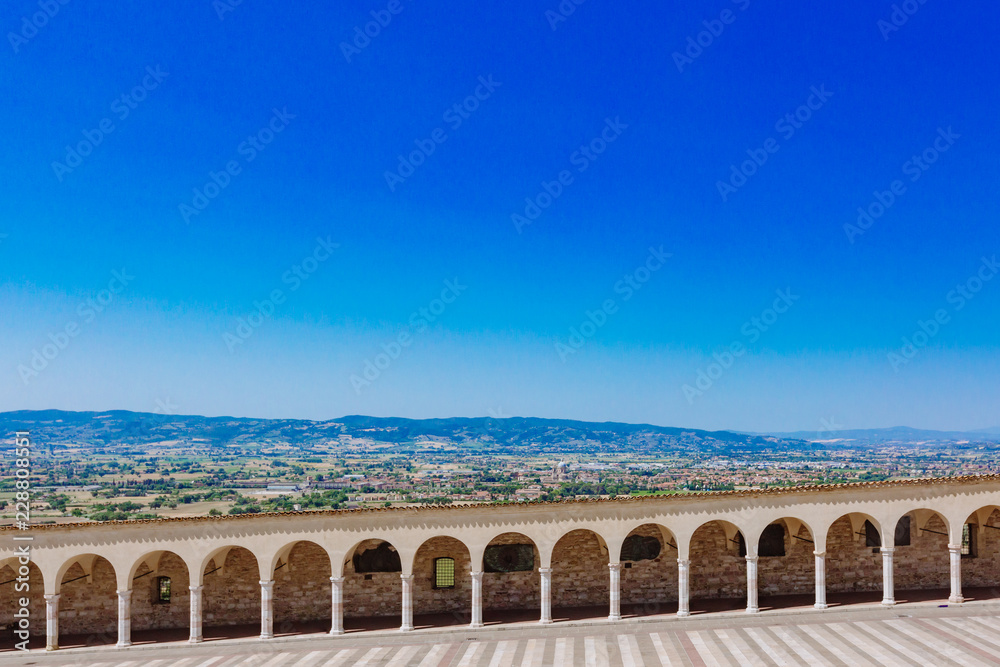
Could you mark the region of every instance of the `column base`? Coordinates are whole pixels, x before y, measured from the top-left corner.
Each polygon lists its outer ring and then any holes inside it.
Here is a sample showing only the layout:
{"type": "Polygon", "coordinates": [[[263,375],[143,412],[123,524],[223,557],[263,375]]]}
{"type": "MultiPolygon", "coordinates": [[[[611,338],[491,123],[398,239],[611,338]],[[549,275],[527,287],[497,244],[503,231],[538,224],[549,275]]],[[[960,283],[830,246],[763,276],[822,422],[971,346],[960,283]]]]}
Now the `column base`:
{"type": "Polygon", "coordinates": [[[824,603],[815,603],[813,606],[815,609],[822,610],[828,609],[828,605],[824,603]]]}
{"type": "Polygon", "coordinates": [[[336,629],[332,629],[328,634],[332,636],[339,636],[345,634],[344,630],[342,629],[338,630],[336,629]]]}
{"type": "Polygon", "coordinates": [[[129,640],[129,642],[120,642],[116,643],[116,648],[126,648],[132,646],[132,644],[129,640]]]}
{"type": "Polygon", "coordinates": [[[760,612],[759,607],[747,607],[746,609],[746,613],[751,614],[755,614],[760,612]]]}
{"type": "Polygon", "coordinates": [[[551,624],[553,623],[552,619],[540,619],[538,624],[548,625],[546,624],[551,624]]]}
{"type": "Polygon", "coordinates": [[[882,606],[888,607],[895,606],[896,603],[894,599],[883,599],[881,603],[882,606]]]}
{"type": "Polygon", "coordinates": [[[400,631],[405,632],[413,631],[414,630],[414,626],[410,625],[403,625],[400,627],[400,631]]]}
{"type": "Polygon", "coordinates": [[[473,629],[478,629],[484,627],[484,623],[470,623],[469,627],[473,629]]]}
{"type": "Polygon", "coordinates": [[[611,614],[613,615],[609,615],[608,620],[611,621],[620,621],[622,617],[621,617],[620,613],[619,615],[611,614]]]}
{"type": "Polygon", "coordinates": [[[962,596],[958,596],[956,597],[950,597],[948,598],[948,602],[954,604],[959,604],[964,603],[964,597],[962,596]]]}
{"type": "Polygon", "coordinates": [[[188,641],[188,643],[193,644],[203,643],[203,638],[202,636],[199,636],[195,637],[190,637],[188,641]]]}
{"type": "Polygon", "coordinates": [[[45,649],[47,651],[52,651],[59,650],[59,648],[56,644],[55,646],[47,645],[45,649]]]}
{"type": "Polygon", "coordinates": [[[676,611],[676,616],[682,618],[690,617],[690,615],[691,615],[689,611],[678,611],[677,613],[676,611]]]}
{"type": "Polygon", "coordinates": [[[262,633],[259,638],[261,640],[270,640],[274,638],[274,637],[273,633],[262,633]]]}

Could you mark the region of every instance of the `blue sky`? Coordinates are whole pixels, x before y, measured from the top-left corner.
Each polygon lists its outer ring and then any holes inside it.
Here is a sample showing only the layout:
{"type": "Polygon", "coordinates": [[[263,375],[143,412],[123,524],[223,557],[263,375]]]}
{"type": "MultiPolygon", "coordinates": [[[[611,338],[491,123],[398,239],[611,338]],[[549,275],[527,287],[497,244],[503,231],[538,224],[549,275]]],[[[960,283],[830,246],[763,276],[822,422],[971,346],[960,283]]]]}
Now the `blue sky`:
{"type": "Polygon", "coordinates": [[[489,6],[408,2],[288,3],[184,1],[156,6],[114,7],[74,0],[46,18],[37,2],[17,0],[5,12],[0,117],[5,131],[0,239],[0,408],[124,409],[238,416],[329,418],[355,413],[417,417],[522,415],[756,430],[821,429],[824,422],[852,428],[898,425],[969,429],[996,426],[1000,282],[996,274],[1000,83],[994,35],[1000,8],[987,2],[906,4],[850,2],[800,6],[754,0],[619,5],[588,0],[563,17],[555,0],[489,6]]]}

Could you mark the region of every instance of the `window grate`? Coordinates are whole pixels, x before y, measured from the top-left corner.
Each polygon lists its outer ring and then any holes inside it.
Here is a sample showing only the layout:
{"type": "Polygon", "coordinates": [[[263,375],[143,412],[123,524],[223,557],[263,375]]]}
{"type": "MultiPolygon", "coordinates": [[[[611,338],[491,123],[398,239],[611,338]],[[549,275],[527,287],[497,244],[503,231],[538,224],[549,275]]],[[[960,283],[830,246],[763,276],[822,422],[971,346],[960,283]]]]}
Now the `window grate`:
{"type": "Polygon", "coordinates": [[[435,588],[453,588],[455,585],[455,560],[447,556],[434,560],[435,578],[435,588]]]}
{"type": "Polygon", "coordinates": [[[162,603],[169,603],[171,600],[171,579],[168,577],[159,577],[157,580],[158,602],[162,603]]]}

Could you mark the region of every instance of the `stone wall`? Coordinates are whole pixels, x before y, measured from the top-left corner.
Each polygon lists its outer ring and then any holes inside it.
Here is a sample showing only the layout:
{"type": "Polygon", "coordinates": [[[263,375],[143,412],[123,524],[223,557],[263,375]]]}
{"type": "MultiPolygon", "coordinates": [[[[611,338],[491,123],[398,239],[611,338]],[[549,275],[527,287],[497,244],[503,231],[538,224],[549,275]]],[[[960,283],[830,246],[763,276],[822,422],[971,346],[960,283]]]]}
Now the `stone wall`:
{"type": "Polygon", "coordinates": [[[918,532],[916,517],[911,515],[910,545],[897,546],[894,551],[894,591],[940,588],[950,588],[950,558],[948,548],[949,541],[947,533],[947,527],[941,517],[936,514],[918,532]]]}
{"type": "MultiPolygon", "coordinates": [[[[366,574],[354,572],[353,558],[348,558],[344,568],[344,610],[345,618],[380,616],[401,616],[402,583],[400,577],[400,572],[379,572],[366,574]]],[[[374,549],[380,544],[381,540],[367,540],[356,546],[355,553],[360,553],[368,549],[374,549]]]]}
{"type": "Polygon", "coordinates": [[[297,624],[312,621],[329,621],[332,615],[331,568],[330,558],[324,550],[314,543],[305,541],[296,543],[289,553],[286,561],[279,563],[274,574],[274,629],[280,633],[294,631],[297,624]]]}
{"type": "Polygon", "coordinates": [[[760,596],[771,595],[800,594],[813,593],[815,589],[815,547],[812,536],[804,524],[799,527],[795,537],[790,534],[787,524],[782,520],[785,530],[785,556],[777,557],[758,557],[758,590],[760,596]]]}
{"type": "Polygon", "coordinates": [[[866,546],[864,535],[856,535],[849,518],[845,516],[837,520],[828,530],[826,552],[827,592],[858,592],[882,590],[882,557],[878,549],[866,546]]]}
{"type": "Polygon", "coordinates": [[[16,642],[12,632],[15,626],[15,612],[20,610],[19,600],[24,597],[28,598],[29,630],[32,635],[44,635],[46,626],[43,578],[41,572],[34,563],[29,563],[28,582],[29,590],[20,592],[16,590],[19,564],[15,563],[0,569],[0,648],[12,648],[16,642]]]}
{"type": "MultiPolygon", "coordinates": [[[[154,629],[189,628],[190,614],[190,581],[185,563],[175,553],[165,551],[153,571],[149,562],[143,563],[136,572],[132,584],[132,630],[137,631],[154,629]],[[165,576],[171,579],[171,600],[167,603],[159,602],[158,579],[165,576]]],[[[155,563],[156,558],[150,558],[155,563]]]]}
{"type": "Polygon", "coordinates": [[[529,538],[517,533],[506,533],[491,540],[490,545],[518,544],[532,544],[534,548],[534,567],[532,571],[509,572],[504,573],[484,572],[482,590],[484,614],[488,614],[490,610],[523,609],[540,609],[540,577],[538,570],[540,558],[537,548],[529,538]]]}
{"type": "MultiPolygon", "coordinates": [[[[654,537],[661,543],[660,555],[652,560],[645,560],[628,563],[623,561],[620,583],[621,605],[632,605],[641,604],[646,608],[644,613],[659,613],[659,607],[668,602],[677,601],[678,579],[677,550],[665,543],[661,530],[656,525],[648,524],[635,529],[630,535],[654,537]]],[[[670,538],[670,542],[675,544],[675,540],[670,538]]]]}
{"type": "Polygon", "coordinates": [[[552,559],[552,579],[551,584],[553,608],[604,605],[608,604],[609,586],[608,554],[595,534],[587,530],[574,530],[561,538],[554,547],[552,559]]]}
{"type": "Polygon", "coordinates": [[[449,537],[435,537],[424,543],[416,553],[413,570],[413,589],[414,613],[454,612],[463,618],[471,616],[471,561],[467,547],[459,540],[449,537]],[[440,557],[449,557],[455,560],[455,586],[451,588],[434,589],[434,560],[440,557]]]}
{"type": "Polygon", "coordinates": [[[746,598],[746,562],[744,557],[739,555],[737,545],[728,540],[722,525],[717,520],[701,526],[693,535],[690,547],[690,599],[739,598],[746,598]]]}
{"type": "Polygon", "coordinates": [[[63,574],[59,600],[60,616],[60,635],[95,635],[86,643],[93,644],[113,642],[117,636],[117,584],[114,569],[108,561],[98,557],[94,562],[91,577],[86,577],[84,569],[79,563],[75,563],[63,574]]]}
{"type": "Polygon", "coordinates": [[[975,526],[977,553],[976,558],[962,558],[962,567],[963,587],[982,587],[994,589],[993,596],[1000,596],[1000,563],[1000,510],[994,510],[987,519],[983,527],[975,526]]]}
{"type": "Polygon", "coordinates": [[[261,594],[260,589],[260,573],[256,559],[250,551],[238,547],[230,550],[224,560],[224,566],[217,571],[221,557],[210,561],[204,577],[203,602],[203,627],[252,624],[259,624],[260,620],[261,594]]]}

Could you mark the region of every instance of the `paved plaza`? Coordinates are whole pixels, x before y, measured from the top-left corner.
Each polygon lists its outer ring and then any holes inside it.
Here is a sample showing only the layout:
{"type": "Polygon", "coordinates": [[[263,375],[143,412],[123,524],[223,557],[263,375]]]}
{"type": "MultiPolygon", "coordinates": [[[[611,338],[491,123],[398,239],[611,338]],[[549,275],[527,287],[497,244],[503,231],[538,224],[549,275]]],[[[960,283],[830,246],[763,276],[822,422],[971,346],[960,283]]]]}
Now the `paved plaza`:
{"type": "Polygon", "coordinates": [[[139,644],[124,650],[111,647],[64,649],[50,654],[38,649],[27,654],[0,653],[0,663],[43,666],[148,667],[317,667],[329,665],[380,667],[536,667],[551,665],[638,667],[781,665],[919,665],[948,666],[1000,665],[1000,603],[993,601],[955,606],[939,606],[928,603],[907,604],[887,609],[873,605],[825,612],[782,610],[751,616],[734,612],[681,619],[662,617],[613,623],[600,620],[558,623],[544,627],[529,622],[478,629],[440,628],[403,633],[387,630],[330,637],[322,634],[287,637],[264,642],[251,638],[215,640],[192,646],[184,642],[139,644]]]}

